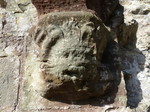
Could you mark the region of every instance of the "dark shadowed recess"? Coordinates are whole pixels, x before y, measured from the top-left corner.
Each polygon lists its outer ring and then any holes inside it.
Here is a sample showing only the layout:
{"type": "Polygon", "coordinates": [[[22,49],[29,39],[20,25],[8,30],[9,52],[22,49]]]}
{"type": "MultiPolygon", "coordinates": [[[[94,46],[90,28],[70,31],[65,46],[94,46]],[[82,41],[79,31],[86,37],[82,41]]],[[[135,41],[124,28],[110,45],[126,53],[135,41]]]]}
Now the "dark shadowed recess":
{"type": "Polygon", "coordinates": [[[3,0],[0,0],[0,7],[5,8],[6,8],[7,4],[7,2],[3,0]]]}

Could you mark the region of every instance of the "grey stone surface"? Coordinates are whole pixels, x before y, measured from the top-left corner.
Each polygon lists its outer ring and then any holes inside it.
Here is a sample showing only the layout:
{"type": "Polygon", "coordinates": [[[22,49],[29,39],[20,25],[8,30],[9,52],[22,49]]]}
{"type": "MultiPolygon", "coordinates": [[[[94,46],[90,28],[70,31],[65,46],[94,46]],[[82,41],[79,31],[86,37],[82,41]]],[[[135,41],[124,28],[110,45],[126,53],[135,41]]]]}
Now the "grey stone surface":
{"type": "Polygon", "coordinates": [[[0,110],[4,112],[8,112],[8,111],[10,112],[15,109],[16,105],[17,107],[18,100],[19,78],[20,80],[19,73],[19,69],[20,63],[18,57],[8,57],[4,58],[0,58],[0,86],[1,84],[0,89],[0,110]]]}

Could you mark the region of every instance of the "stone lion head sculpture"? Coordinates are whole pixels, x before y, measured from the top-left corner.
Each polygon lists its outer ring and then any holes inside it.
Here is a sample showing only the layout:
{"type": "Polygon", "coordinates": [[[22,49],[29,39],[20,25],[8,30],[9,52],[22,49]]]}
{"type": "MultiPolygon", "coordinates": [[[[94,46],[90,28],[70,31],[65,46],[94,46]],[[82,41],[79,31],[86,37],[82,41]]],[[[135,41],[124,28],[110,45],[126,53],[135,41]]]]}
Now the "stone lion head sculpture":
{"type": "Polygon", "coordinates": [[[30,50],[28,54],[27,65],[27,71],[29,71],[32,88],[39,94],[44,97],[49,99],[54,98],[52,99],[69,100],[79,100],[97,96],[103,95],[108,88],[110,82],[106,80],[110,78],[109,74],[105,80],[100,78],[100,74],[99,68],[101,64],[101,59],[109,37],[109,31],[99,18],[98,18],[93,14],[89,12],[57,12],[51,13],[45,15],[40,19],[38,23],[32,31],[32,43],[28,46],[30,46],[30,50]]]}

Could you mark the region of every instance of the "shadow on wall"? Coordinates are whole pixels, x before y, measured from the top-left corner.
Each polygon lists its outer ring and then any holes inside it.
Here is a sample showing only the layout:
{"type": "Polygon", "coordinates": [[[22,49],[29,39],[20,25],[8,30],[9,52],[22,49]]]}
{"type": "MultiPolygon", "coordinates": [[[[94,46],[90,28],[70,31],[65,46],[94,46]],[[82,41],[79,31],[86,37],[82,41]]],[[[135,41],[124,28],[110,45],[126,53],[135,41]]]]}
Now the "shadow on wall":
{"type": "Polygon", "coordinates": [[[143,98],[142,93],[141,84],[137,76],[139,72],[143,71],[144,69],[143,64],[144,66],[145,61],[145,57],[144,56],[140,50],[136,48],[135,50],[130,50],[130,51],[126,49],[122,49],[121,53],[122,55],[122,67],[125,81],[127,93],[127,106],[131,108],[136,108],[143,98]]]}
{"type": "Polygon", "coordinates": [[[120,52],[119,50],[120,56],[122,61],[121,62],[122,68],[121,68],[124,75],[125,82],[126,86],[127,96],[127,106],[131,108],[136,108],[143,98],[142,93],[141,85],[139,80],[137,76],[139,72],[143,71],[144,69],[145,60],[145,56],[142,53],[138,48],[136,48],[137,37],[136,37],[138,26],[138,24],[135,19],[129,20],[126,19],[125,23],[122,25],[118,31],[118,41],[120,48],[120,52]]]}

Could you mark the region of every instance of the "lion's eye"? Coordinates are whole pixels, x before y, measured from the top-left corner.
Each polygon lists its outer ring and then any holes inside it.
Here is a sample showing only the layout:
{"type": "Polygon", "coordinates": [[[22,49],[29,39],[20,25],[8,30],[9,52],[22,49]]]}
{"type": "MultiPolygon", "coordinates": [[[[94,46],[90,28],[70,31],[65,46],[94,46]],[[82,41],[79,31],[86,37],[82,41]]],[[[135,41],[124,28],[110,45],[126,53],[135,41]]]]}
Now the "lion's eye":
{"type": "Polygon", "coordinates": [[[83,40],[84,40],[91,36],[95,28],[94,29],[94,24],[90,22],[86,24],[81,28],[81,36],[83,40]]]}
{"type": "Polygon", "coordinates": [[[60,37],[61,35],[61,38],[63,34],[60,28],[56,26],[52,25],[49,25],[46,30],[48,37],[49,38],[53,39],[54,38],[60,37]]]}

